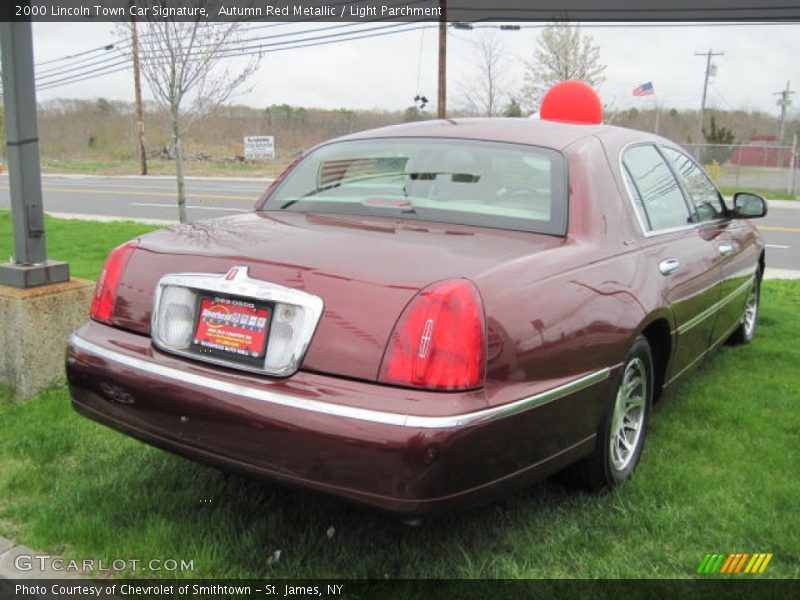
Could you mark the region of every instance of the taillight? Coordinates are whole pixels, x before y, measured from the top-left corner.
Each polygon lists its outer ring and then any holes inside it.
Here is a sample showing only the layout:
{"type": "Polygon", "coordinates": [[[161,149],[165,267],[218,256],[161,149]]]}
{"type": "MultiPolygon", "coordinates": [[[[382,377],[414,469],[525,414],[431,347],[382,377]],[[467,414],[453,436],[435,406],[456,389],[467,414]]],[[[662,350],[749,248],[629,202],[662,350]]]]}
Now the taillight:
{"type": "Polygon", "coordinates": [[[485,334],[484,313],[480,297],[474,285],[467,280],[459,279],[436,283],[419,292],[403,312],[390,338],[381,366],[379,381],[386,383],[446,391],[473,389],[483,385],[485,366],[485,334]]]}
{"type": "Polygon", "coordinates": [[[117,295],[118,286],[123,272],[132,253],[138,244],[138,239],[119,246],[110,252],[96,285],[90,311],[90,317],[95,320],[107,323],[111,322],[117,295]]]}

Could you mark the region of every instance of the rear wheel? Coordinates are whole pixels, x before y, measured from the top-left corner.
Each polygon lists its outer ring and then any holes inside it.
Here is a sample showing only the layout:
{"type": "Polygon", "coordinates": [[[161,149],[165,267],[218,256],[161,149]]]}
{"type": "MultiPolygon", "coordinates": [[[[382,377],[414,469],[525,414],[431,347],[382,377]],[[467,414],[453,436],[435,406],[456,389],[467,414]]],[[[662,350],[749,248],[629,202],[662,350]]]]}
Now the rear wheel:
{"type": "Polygon", "coordinates": [[[571,467],[567,474],[569,481],[591,490],[611,489],[629,479],[640,459],[643,448],[652,405],[654,379],[652,355],[649,344],[643,336],[638,336],[624,359],[623,366],[615,381],[611,398],[599,430],[597,443],[593,454],[571,467]]]}
{"type": "Polygon", "coordinates": [[[728,341],[733,344],[746,344],[751,342],[754,338],[756,333],[760,304],[760,272],[756,276],[753,286],[748,296],[743,315],[737,328],[730,337],[728,341]]]}

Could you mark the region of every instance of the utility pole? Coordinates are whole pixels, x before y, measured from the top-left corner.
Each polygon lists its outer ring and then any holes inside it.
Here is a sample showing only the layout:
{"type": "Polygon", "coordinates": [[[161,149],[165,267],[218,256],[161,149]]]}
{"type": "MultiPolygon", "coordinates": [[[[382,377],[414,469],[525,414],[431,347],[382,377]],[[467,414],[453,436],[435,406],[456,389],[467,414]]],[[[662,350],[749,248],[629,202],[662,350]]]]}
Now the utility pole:
{"type": "Polygon", "coordinates": [[[704,137],[703,133],[704,115],[706,103],[708,82],[711,75],[712,66],[711,61],[713,56],[724,56],[723,52],[715,53],[710,49],[707,53],[695,53],[695,56],[706,56],[706,66],[705,70],[703,91],[698,126],[698,143],[702,143],[704,137]]]}
{"type": "Polygon", "coordinates": [[[787,81],[785,90],[779,92],[775,92],[773,95],[777,95],[781,98],[777,101],[777,105],[781,107],[781,112],[779,126],[778,144],[782,146],[785,133],[785,120],[787,109],[791,104],[790,95],[795,93],[794,91],[790,91],[790,82],[787,81]]]}
{"type": "MultiPolygon", "coordinates": [[[[147,175],[147,161],[145,143],[145,136],[143,116],[139,55],[137,25],[133,10],[131,10],[131,33],[132,55],[134,75],[135,99],[135,106],[137,130],[140,154],[140,159],[141,175],[147,175]]],[[[134,7],[134,0],[129,0],[129,7],[134,7]]]]}
{"type": "Polygon", "coordinates": [[[796,189],[796,179],[798,160],[798,137],[796,132],[793,136],[791,155],[791,162],[789,172],[789,183],[787,187],[787,191],[792,196],[794,196],[796,189]]]}
{"type": "Polygon", "coordinates": [[[440,5],[441,11],[439,23],[438,85],[438,107],[437,116],[440,120],[446,118],[446,43],[447,30],[446,11],[446,0],[440,0],[440,5]]]}
{"type": "Polygon", "coordinates": [[[0,53],[2,57],[2,77],[6,123],[6,142],[14,240],[14,262],[0,265],[0,285],[27,288],[70,280],[67,262],[47,261],[41,180],[36,103],[32,33],[31,22],[0,22],[0,53]]]}

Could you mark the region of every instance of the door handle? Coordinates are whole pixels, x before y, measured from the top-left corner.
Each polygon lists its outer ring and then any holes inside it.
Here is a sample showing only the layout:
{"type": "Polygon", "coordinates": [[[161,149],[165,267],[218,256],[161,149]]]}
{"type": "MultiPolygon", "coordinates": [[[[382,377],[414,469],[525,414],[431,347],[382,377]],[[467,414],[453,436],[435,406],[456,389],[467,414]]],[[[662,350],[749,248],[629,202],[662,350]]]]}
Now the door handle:
{"type": "Polygon", "coordinates": [[[730,255],[733,251],[733,246],[730,244],[720,244],[718,248],[720,255],[725,256],[726,256],[730,255]]]}
{"type": "Polygon", "coordinates": [[[670,259],[666,259],[660,262],[659,269],[662,275],[666,276],[670,275],[676,271],[680,267],[680,263],[677,259],[671,258],[670,259]]]}

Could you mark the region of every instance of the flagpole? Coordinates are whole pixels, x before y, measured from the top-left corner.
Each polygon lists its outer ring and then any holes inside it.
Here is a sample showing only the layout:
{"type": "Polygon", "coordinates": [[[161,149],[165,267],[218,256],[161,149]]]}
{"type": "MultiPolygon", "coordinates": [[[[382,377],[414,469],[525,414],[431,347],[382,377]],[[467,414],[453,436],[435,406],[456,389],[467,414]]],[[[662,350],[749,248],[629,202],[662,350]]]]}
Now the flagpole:
{"type": "Polygon", "coordinates": [[[655,134],[659,134],[660,116],[660,111],[657,96],[656,98],[654,87],[651,81],[648,81],[632,89],[634,97],[653,96],[653,105],[655,114],[654,121],[654,127],[653,129],[655,134]]]}
{"type": "Polygon", "coordinates": [[[655,121],[654,126],[654,132],[657,136],[659,134],[660,116],[660,111],[658,99],[654,93],[653,99],[654,98],[655,121]]]}

